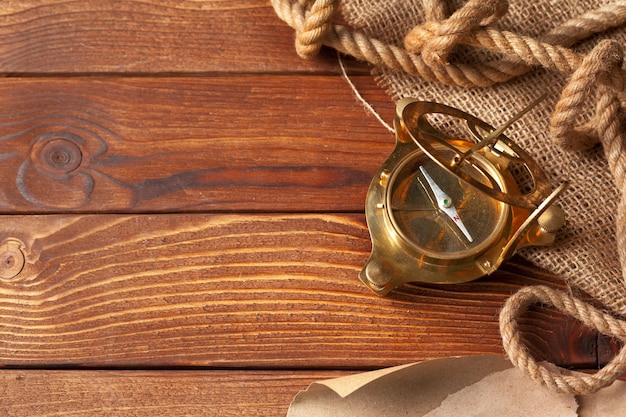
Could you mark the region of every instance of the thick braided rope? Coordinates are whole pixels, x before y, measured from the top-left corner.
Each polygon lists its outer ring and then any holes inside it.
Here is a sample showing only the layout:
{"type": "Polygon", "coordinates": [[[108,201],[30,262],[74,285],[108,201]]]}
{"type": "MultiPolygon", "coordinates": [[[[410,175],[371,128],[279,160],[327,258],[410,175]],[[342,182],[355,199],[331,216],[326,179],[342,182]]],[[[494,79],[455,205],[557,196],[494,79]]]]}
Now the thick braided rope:
{"type": "Polygon", "coordinates": [[[618,26],[626,22],[626,2],[618,1],[611,4],[586,12],[563,23],[542,37],[543,41],[553,45],[570,46],[577,42],[587,38],[596,33],[601,33],[618,26]]]}
{"type": "MultiPolygon", "coordinates": [[[[608,164],[614,178],[617,188],[622,193],[617,215],[617,245],[623,270],[626,277],[626,137],[622,123],[624,115],[620,97],[616,92],[606,85],[601,84],[598,86],[595,119],[597,124],[599,135],[608,164]]],[[[621,65],[623,57],[620,53],[619,58],[613,55],[614,65],[621,65]]]]}
{"type": "MultiPolygon", "coordinates": [[[[568,74],[582,62],[583,57],[568,50],[556,48],[546,42],[555,42],[562,45],[568,45],[593,34],[623,24],[626,20],[626,1],[598,9],[566,22],[545,36],[545,42],[536,41],[530,38],[488,28],[476,27],[471,25],[453,26],[456,19],[444,26],[450,31],[460,31],[453,35],[440,34],[446,39],[442,40],[430,39],[426,44],[430,49],[417,54],[396,45],[386,44],[359,31],[331,23],[338,6],[338,0],[270,0],[278,16],[296,31],[296,49],[302,58],[312,58],[318,53],[322,44],[377,66],[383,66],[417,76],[425,80],[466,87],[486,87],[512,79],[528,71],[527,67],[522,64],[547,66],[568,74]],[[462,43],[466,43],[506,55],[508,59],[472,65],[460,63],[439,65],[449,49],[451,39],[462,43]],[[422,55],[440,57],[430,61],[422,55]],[[445,49],[440,51],[433,49],[441,46],[445,49]]],[[[469,23],[474,23],[482,19],[482,23],[490,22],[500,16],[506,2],[493,0],[498,4],[492,14],[472,12],[470,8],[485,1],[476,1],[465,6],[455,13],[456,17],[467,15],[473,16],[469,23]]],[[[430,21],[425,24],[429,26],[444,24],[430,21]]],[[[433,38],[432,31],[426,30],[433,38]]]]}
{"type": "Polygon", "coordinates": [[[296,43],[296,50],[300,56],[314,56],[318,54],[322,45],[322,41],[328,31],[330,30],[332,18],[337,8],[337,2],[334,0],[319,0],[314,2],[309,11],[305,14],[301,31],[297,32],[296,43]]]}
{"type": "Polygon", "coordinates": [[[504,347],[511,361],[526,374],[552,390],[558,392],[578,395],[591,393],[609,385],[626,372],[626,348],[622,348],[618,354],[603,368],[595,374],[581,376],[568,375],[566,371],[558,372],[538,363],[530,354],[522,341],[518,324],[518,319],[534,304],[550,305],[562,312],[576,318],[589,327],[594,328],[605,334],[626,342],[626,322],[615,318],[566,293],[543,286],[533,286],[522,289],[508,299],[503,308],[500,317],[500,332],[502,336],[504,347]]]}
{"type": "MultiPolygon", "coordinates": [[[[599,81],[608,77],[613,73],[620,74],[617,70],[621,69],[621,65],[623,60],[621,47],[613,41],[606,40],[601,42],[586,56],[572,76],[563,91],[551,119],[550,130],[552,140],[565,149],[577,151],[590,148],[596,144],[604,134],[605,129],[599,128],[597,132],[592,131],[590,127],[597,125],[596,119],[582,129],[573,129],[573,124],[579,115],[580,111],[593,88],[599,81]]],[[[606,81],[602,84],[611,84],[611,88],[605,90],[601,96],[623,90],[623,78],[613,78],[612,81],[606,81]]],[[[596,112],[604,117],[616,118],[616,114],[607,115],[606,105],[603,110],[600,106],[596,112]]]]}
{"type": "MultiPolygon", "coordinates": [[[[551,132],[555,141],[565,148],[584,149],[600,141],[603,145],[610,168],[622,197],[619,207],[617,226],[618,249],[624,272],[626,269],[626,188],[624,178],[626,171],[626,141],[621,123],[622,111],[619,93],[623,91],[625,74],[622,68],[622,49],[611,41],[600,42],[586,57],[565,48],[588,36],[626,23],[626,1],[620,1],[572,19],[544,35],[541,41],[482,26],[497,20],[506,10],[502,0],[471,0],[446,20],[442,18],[445,12],[443,6],[427,17],[428,21],[412,30],[405,40],[408,51],[395,45],[388,45],[346,27],[330,23],[337,6],[337,0],[272,0],[276,13],[299,33],[314,33],[304,37],[304,44],[317,46],[298,49],[302,57],[309,58],[318,52],[322,43],[350,55],[378,66],[386,66],[427,80],[468,87],[487,86],[506,81],[528,71],[531,66],[540,66],[572,76],[563,91],[551,120],[551,132]],[[497,61],[472,65],[446,63],[446,58],[454,46],[460,43],[503,54],[505,58],[497,61]],[[585,127],[575,127],[580,107],[595,84],[597,92],[595,117],[585,127]]],[[[582,394],[594,392],[610,384],[626,371],[626,347],[608,364],[596,374],[584,377],[563,374],[539,364],[530,356],[520,336],[517,320],[533,304],[549,304],[601,332],[626,342],[626,323],[567,294],[541,286],[523,288],[508,300],[499,316],[504,348],[512,362],[525,373],[556,392],[582,394]]]]}
{"type": "Polygon", "coordinates": [[[418,36],[415,30],[408,35],[405,40],[405,46],[410,52],[421,53],[425,61],[431,66],[444,64],[448,55],[456,45],[461,42],[465,35],[477,27],[495,21],[504,15],[508,9],[508,3],[496,0],[470,0],[466,5],[454,13],[451,17],[440,22],[436,21],[428,21],[423,26],[416,28],[419,32],[431,36],[418,36]],[[420,37],[420,46],[416,45],[410,40],[420,37]],[[419,46],[414,48],[411,46],[419,46]]]}
{"type": "MultiPolygon", "coordinates": [[[[519,70],[510,65],[501,66],[488,64],[480,65],[470,65],[462,64],[431,67],[425,63],[421,55],[408,52],[403,48],[396,45],[387,44],[369,36],[359,30],[352,30],[346,26],[333,24],[328,25],[324,24],[323,28],[329,28],[324,36],[319,37],[321,43],[338,51],[374,65],[386,67],[420,77],[425,80],[467,87],[487,87],[497,83],[504,82],[518,75],[519,70]]],[[[305,18],[312,6],[313,2],[293,0],[270,0],[277,15],[298,33],[305,32],[305,18]]],[[[296,45],[297,52],[302,52],[301,57],[307,59],[315,57],[305,52],[319,50],[319,48],[300,48],[296,45]]],[[[336,11],[338,0],[332,2],[336,11]]]]}
{"type": "MultiPolygon", "coordinates": [[[[485,50],[502,54],[518,63],[522,62],[530,67],[541,67],[567,74],[572,74],[582,64],[584,57],[563,46],[549,44],[530,37],[488,27],[482,27],[477,23],[482,19],[492,21],[500,17],[502,12],[504,2],[500,0],[472,0],[447,19],[441,22],[428,22],[413,29],[405,38],[405,48],[411,52],[423,54],[425,61],[433,66],[440,65],[445,62],[448,55],[456,44],[465,44],[485,50]]],[[[607,82],[620,76],[615,73],[607,82]]],[[[595,28],[602,28],[607,25],[595,25],[595,28]]],[[[614,68],[617,73],[622,72],[621,68],[614,68]]],[[[621,17],[626,19],[626,13],[624,13],[621,17]]]]}

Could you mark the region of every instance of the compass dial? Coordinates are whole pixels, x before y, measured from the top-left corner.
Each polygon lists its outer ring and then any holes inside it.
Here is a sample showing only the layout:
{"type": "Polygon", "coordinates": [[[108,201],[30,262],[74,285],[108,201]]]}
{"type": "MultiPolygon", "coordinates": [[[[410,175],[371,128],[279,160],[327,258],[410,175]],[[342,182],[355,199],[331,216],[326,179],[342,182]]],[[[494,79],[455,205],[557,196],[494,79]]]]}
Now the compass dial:
{"type": "MultiPolygon", "coordinates": [[[[407,156],[389,180],[386,207],[388,217],[398,235],[408,244],[416,247],[430,257],[445,259],[456,259],[471,256],[482,251],[500,236],[505,223],[507,204],[499,201],[474,188],[440,166],[419,150],[407,156]]],[[[469,164],[463,169],[473,178],[487,185],[495,183],[504,192],[504,181],[496,171],[491,172],[484,170],[492,165],[485,160],[481,169],[469,164]]],[[[453,152],[448,149],[442,149],[441,152],[453,152]]],[[[480,164],[479,158],[474,164],[480,164]]]]}

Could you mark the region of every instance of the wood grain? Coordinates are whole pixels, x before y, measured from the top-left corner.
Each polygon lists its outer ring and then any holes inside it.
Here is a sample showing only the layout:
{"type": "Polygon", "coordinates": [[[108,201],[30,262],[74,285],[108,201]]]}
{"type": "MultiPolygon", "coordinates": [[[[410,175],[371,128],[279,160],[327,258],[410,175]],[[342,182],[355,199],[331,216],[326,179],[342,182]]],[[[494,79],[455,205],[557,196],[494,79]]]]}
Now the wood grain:
{"type": "MultiPolygon", "coordinates": [[[[55,0],[5,0],[0,5],[0,74],[81,74],[92,73],[125,74],[153,73],[168,74],[203,74],[223,72],[254,73],[337,72],[336,55],[326,50],[319,59],[306,61],[297,57],[294,47],[295,32],[276,16],[267,0],[153,0],[147,1],[83,0],[79,1],[55,0]]],[[[364,66],[350,65],[362,72],[366,70],[364,66]]]]}
{"type": "Polygon", "coordinates": [[[47,417],[58,416],[82,416],[89,417],[121,415],[127,416],[233,416],[284,417],[294,396],[314,381],[338,377],[348,373],[339,371],[101,371],[67,371],[1,370],[0,375],[0,394],[4,400],[0,404],[0,413],[6,417],[27,416],[47,417]]]}
{"type": "MultiPolygon", "coordinates": [[[[0,210],[6,213],[27,212],[111,211],[120,212],[216,211],[363,211],[365,194],[372,176],[393,148],[394,137],[359,105],[346,82],[339,77],[319,76],[168,78],[40,78],[8,79],[0,82],[0,140],[2,144],[0,174],[4,186],[0,192],[0,210]]],[[[356,77],[360,89],[390,121],[393,116],[393,104],[369,77],[356,77]]]]}
{"type": "MultiPolygon", "coordinates": [[[[382,299],[369,292],[356,278],[371,249],[363,214],[364,196],[373,173],[393,149],[393,136],[365,112],[340,74],[335,53],[325,49],[317,60],[303,61],[294,54],[294,32],[277,18],[266,0],[5,0],[0,3],[0,214],[0,369],[1,416],[88,415],[217,415],[284,416],[292,397],[312,381],[351,372],[433,358],[484,353],[503,354],[496,320],[504,299],[523,286],[540,283],[563,288],[562,281],[515,258],[491,277],[458,286],[406,284],[382,299]]],[[[592,368],[612,357],[617,346],[551,309],[535,307],[521,323],[532,355],[569,367],[592,368]]],[[[368,74],[367,66],[347,60],[348,70],[359,91],[389,122],[394,116],[393,103],[368,74]]]]}
{"type": "MultiPolygon", "coordinates": [[[[502,352],[496,316],[504,300],[521,286],[534,282],[560,285],[555,280],[538,272],[505,270],[492,277],[470,284],[446,286],[405,285],[386,298],[375,297],[356,278],[370,251],[369,237],[362,215],[240,215],[172,214],[166,215],[11,216],[0,219],[2,237],[20,243],[26,266],[15,278],[0,280],[0,363],[9,366],[171,367],[182,366],[365,368],[393,365],[437,357],[502,352]]],[[[553,325],[568,321],[557,317],[547,329],[531,317],[528,326],[547,344],[565,343],[551,330],[553,325]]],[[[572,362],[577,353],[559,359],[572,362]]]]}
{"type": "MultiPolygon", "coordinates": [[[[602,334],[598,334],[597,344],[598,358],[598,367],[603,367],[613,359],[619,352],[619,350],[623,348],[624,344],[620,341],[616,339],[611,338],[602,334]]],[[[621,378],[626,381],[626,376],[621,378]]]]}

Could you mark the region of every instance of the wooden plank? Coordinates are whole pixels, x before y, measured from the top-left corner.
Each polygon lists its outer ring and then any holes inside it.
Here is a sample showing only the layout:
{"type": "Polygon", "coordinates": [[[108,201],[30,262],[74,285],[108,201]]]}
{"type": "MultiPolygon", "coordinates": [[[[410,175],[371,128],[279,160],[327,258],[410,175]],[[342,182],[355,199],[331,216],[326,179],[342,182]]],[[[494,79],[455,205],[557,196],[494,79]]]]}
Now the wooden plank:
{"type": "MultiPolygon", "coordinates": [[[[623,348],[624,343],[618,340],[605,335],[599,334],[597,339],[598,361],[598,367],[603,367],[613,359],[619,352],[619,350],[623,348]]],[[[621,378],[626,380],[626,377],[621,378]]]]}
{"type": "Polygon", "coordinates": [[[55,416],[234,416],[284,417],[294,396],[314,381],[338,377],[349,373],[338,371],[112,371],[51,371],[29,370],[1,370],[0,375],[0,393],[3,399],[0,403],[0,414],[7,417],[28,416],[46,417],[55,416]]]}
{"type": "MultiPolygon", "coordinates": [[[[0,179],[4,185],[0,191],[0,211],[5,213],[26,212],[134,212],[230,210],[251,211],[362,211],[366,191],[372,176],[393,148],[394,137],[372,117],[368,117],[344,80],[334,76],[251,76],[247,77],[169,78],[32,78],[0,80],[0,139],[2,143],[0,179]]],[[[394,104],[368,77],[355,77],[361,91],[391,121],[394,104]]]]}
{"type": "MultiPolygon", "coordinates": [[[[0,216],[3,268],[0,272],[0,364],[7,366],[167,367],[178,366],[203,366],[273,368],[381,367],[439,357],[485,353],[502,353],[496,315],[506,298],[522,286],[536,283],[560,286],[555,278],[531,269],[510,266],[491,277],[463,285],[405,285],[383,299],[372,294],[356,278],[371,249],[363,215],[233,215],[181,214],[177,215],[90,215],[0,216]]],[[[556,348],[553,354],[570,365],[578,359],[577,347],[567,343],[568,333],[555,333],[553,329],[568,325],[565,317],[537,318],[531,315],[525,329],[550,346],[562,346],[575,352],[563,354],[556,348]]]]}
{"type": "MultiPolygon", "coordinates": [[[[279,19],[268,2],[263,0],[146,0],[140,1],[90,0],[74,1],[42,0],[4,1],[0,3],[0,73],[8,74],[93,73],[205,73],[228,72],[251,73],[308,72],[337,72],[336,55],[328,50],[315,60],[302,60],[296,54],[294,46],[295,32],[279,19]]],[[[368,71],[364,65],[350,63],[351,70],[363,72],[368,71]]]]}
{"type": "MultiPolygon", "coordinates": [[[[368,119],[341,78],[292,75],[338,73],[335,55],[328,51],[315,61],[302,61],[293,52],[293,31],[275,17],[267,1],[241,0],[226,3],[216,0],[83,1],[25,0],[0,3],[0,75],[57,75],[51,78],[0,79],[0,130],[3,142],[0,207],[3,213],[238,211],[293,212],[361,212],[365,191],[373,173],[392,148],[393,138],[372,119],[368,119]],[[163,78],[74,77],[87,74],[120,75],[162,74],[163,78]],[[274,74],[267,76],[232,77],[227,74],[274,74]]],[[[7,366],[329,366],[382,366],[433,357],[501,350],[494,317],[506,296],[528,282],[560,284],[550,276],[513,267],[478,283],[447,287],[407,285],[383,301],[370,295],[355,278],[370,248],[361,215],[308,215],[300,216],[63,216],[3,217],[3,262],[0,268],[0,361],[7,366]]],[[[535,309],[524,326],[532,352],[563,364],[586,367],[596,365],[597,335],[551,310],[535,309]]],[[[354,77],[359,89],[390,121],[394,106],[369,77],[354,77]]],[[[367,73],[366,67],[349,63],[351,73],[367,73]]],[[[611,352],[601,342],[600,361],[611,352]]]]}
{"type": "Polygon", "coordinates": [[[538,306],[534,306],[520,324],[520,328],[523,333],[526,345],[530,348],[532,354],[536,360],[540,361],[544,360],[559,364],[567,368],[586,369],[597,369],[599,351],[597,341],[598,335],[597,331],[593,330],[553,309],[548,309],[538,306]]]}

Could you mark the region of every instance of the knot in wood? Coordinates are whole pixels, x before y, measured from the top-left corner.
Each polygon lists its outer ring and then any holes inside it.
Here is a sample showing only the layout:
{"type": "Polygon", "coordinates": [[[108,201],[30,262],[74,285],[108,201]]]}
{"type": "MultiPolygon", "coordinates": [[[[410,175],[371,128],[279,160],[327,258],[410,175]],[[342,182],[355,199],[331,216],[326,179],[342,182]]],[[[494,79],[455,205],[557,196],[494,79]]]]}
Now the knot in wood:
{"type": "Polygon", "coordinates": [[[33,160],[37,165],[45,171],[53,175],[66,175],[77,169],[82,164],[82,152],[80,147],[73,141],[67,138],[59,137],[53,137],[43,141],[34,148],[35,154],[33,160]]]}
{"type": "Polygon", "coordinates": [[[21,248],[25,246],[22,242],[16,239],[10,238],[0,244],[0,279],[5,280],[11,280],[17,277],[21,273],[24,268],[25,262],[25,257],[21,248]]]}

